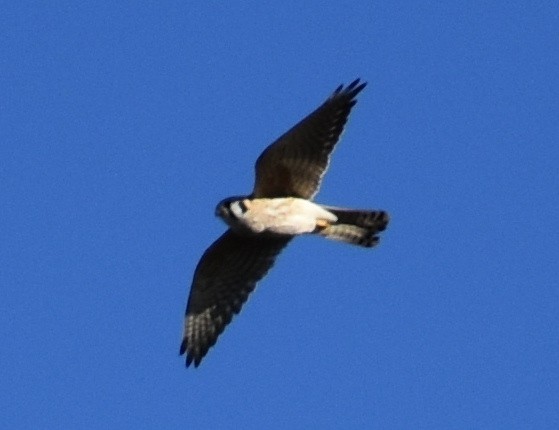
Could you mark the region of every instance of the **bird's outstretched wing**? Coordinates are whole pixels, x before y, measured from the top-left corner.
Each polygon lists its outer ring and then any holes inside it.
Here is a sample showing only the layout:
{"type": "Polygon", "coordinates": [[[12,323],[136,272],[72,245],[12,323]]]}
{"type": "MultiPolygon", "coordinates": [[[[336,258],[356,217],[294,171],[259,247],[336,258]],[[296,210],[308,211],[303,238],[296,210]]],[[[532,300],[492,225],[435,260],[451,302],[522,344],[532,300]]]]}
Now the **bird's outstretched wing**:
{"type": "Polygon", "coordinates": [[[292,128],[264,150],[257,160],[255,168],[256,174],[253,196],[257,198],[270,197],[283,197],[290,196],[311,199],[319,189],[322,178],[328,166],[331,153],[343,130],[352,107],[356,104],[355,96],[367,85],[357,79],[345,88],[341,84],[334,92],[322,105],[292,128]]]}
{"type": "Polygon", "coordinates": [[[196,268],[186,311],[184,332],[179,354],[186,354],[186,366],[193,362],[196,368],[234,315],[238,313],[259,280],[264,277],[274,263],[276,257],[292,237],[241,236],[229,229],[206,250],[196,268]]]}

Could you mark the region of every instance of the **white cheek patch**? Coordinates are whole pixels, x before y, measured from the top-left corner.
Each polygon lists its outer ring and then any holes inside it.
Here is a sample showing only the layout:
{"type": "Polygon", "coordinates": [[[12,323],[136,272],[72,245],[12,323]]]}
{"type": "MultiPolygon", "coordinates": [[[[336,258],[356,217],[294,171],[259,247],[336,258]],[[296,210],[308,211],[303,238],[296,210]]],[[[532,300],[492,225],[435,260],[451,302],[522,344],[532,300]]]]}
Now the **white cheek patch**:
{"type": "Polygon", "coordinates": [[[231,203],[230,208],[231,211],[235,217],[235,218],[240,219],[243,217],[245,211],[243,209],[239,201],[234,201],[236,202],[231,203]]]}

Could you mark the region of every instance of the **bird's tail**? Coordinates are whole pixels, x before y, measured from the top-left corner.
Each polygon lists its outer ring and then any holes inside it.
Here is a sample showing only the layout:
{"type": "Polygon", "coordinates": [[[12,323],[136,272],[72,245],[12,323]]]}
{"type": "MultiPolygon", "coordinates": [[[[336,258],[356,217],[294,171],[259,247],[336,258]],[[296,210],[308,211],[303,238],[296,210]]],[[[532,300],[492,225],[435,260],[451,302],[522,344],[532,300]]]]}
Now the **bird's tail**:
{"type": "Polygon", "coordinates": [[[378,243],[379,238],[376,234],[384,230],[389,222],[389,216],[385,211],[377,210],[358,210],[338,208],[324,206],[325,209],[332,213],[337,217],[337,221],[333,223],[329,223],[324,226],[317,228],[317,233],[327,238],[365,247],[373,247],[378,243]]]}

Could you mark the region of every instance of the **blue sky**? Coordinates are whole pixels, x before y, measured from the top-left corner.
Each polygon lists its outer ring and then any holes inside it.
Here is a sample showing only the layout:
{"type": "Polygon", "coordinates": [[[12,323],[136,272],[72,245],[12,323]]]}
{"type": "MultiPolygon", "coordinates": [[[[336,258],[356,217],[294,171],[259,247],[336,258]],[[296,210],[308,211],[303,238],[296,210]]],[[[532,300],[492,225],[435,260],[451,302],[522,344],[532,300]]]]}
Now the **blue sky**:
{"type": "Polygon", "coordinates": [[[559,231],[559,98],[558,3],[550,1],[440,2],[309,2],[87,2],[13,2],[4,5],[0,19],[0,181],[2,237],[0,247],[0,413],[5,428],[259,429],[264,428],[464,429],[559,428],[559,231]],[[198,369],[186,369],[178,353],[185,306],[193,271],[202,252],[226,227],[213,214],[216,202],[227,196],[251,192],[254,160],[269,143],[321,103],[336,86],[360,77],[368,82],[351,117],[317,199],[326,204],[386,209],[393,218],[377,249],[364,250],[316,238],[299,238],[286,250],[198,369]]]}

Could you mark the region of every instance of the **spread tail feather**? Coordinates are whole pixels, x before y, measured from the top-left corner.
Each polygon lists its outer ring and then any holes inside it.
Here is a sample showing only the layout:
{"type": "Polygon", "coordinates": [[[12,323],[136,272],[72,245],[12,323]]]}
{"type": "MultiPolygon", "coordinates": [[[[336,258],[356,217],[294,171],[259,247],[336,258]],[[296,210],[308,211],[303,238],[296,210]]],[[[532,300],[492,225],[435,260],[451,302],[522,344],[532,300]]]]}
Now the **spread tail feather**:
{"type": "Polygon", "coordinates": [[[319,230],[318,233],[327,238],[365,247],[373,247],[378,243],[379,237],[375,235],[384,230],[389,222],[389,215],[384,211],[359,210],[324,207],[325,209],[337,216],[337,221],[319,230]]]}

